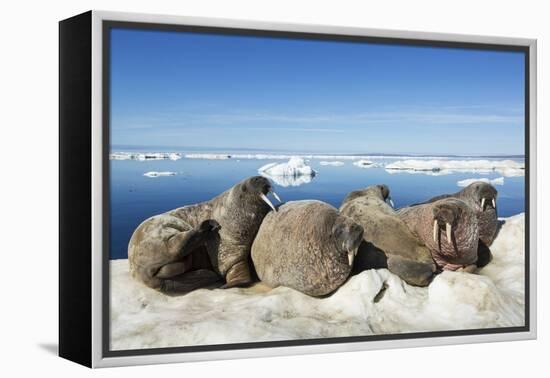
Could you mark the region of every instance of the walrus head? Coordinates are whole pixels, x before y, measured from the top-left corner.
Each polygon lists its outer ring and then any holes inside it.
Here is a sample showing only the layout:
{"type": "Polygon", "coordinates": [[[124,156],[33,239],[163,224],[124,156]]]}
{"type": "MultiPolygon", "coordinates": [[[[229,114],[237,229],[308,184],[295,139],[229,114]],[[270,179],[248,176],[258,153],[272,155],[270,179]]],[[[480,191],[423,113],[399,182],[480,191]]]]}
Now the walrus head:
{"type": "Polygon", "coordinates": [[[481,212],[485,211],[489,209],[496,209],[496,200],[498,193],[496,189],[490,184],[485,182],[478,181],[471,184],[465,188],[462,192],[462,197],[466,197],[470,199],[470,202],[474,202],[475,209],[481,212]]]}
{"type": "Polygon", "coordinates": [[[433,223],[433,240],[437,243],[440,236],[440,231],[445,231],[446,238],[448,243],[452,244],[452,233],[454,228],[455,230],[464,209],[460,204],[467,206],[465,203],[459,200],[448,199],[439,202],[432,208],[434,220],[433,223]]]}
{"type": "Polygon", "coordinates": [[[267,196],[270,192],[279,203],[282,202],[279,196],[273,191],[271,183],[268,179],[261,176],[253,176],[241,182],[240,189],[245,195],[250,196],[253,201],[262,201],[266,203],[273,211],[277,211],[276,207],[275,207],[271,201],[267,196]]]}
{"type": "Polygon", "coordinates": [[[354,191],[348,194],[342,203],[342,205],[353,200],[357,198],[369,196],[373,196],[377,197],[381,199],[385,202],[388,202],[394,208],[394,204],[390,195],[390,191],[388,186],[384,184],[379,185],[373,185],[368,187],[364,189],[354,191]]]}
{"type": "Polygon", "coordinates": [[[341,251],[347,253],[349,266],[352,266],[360,244],[363,239],[363,235],[364,231],[363,227],[356,223],[348,217],[341,216],[337,217],[331,231],[337,247],[341,251]]]}

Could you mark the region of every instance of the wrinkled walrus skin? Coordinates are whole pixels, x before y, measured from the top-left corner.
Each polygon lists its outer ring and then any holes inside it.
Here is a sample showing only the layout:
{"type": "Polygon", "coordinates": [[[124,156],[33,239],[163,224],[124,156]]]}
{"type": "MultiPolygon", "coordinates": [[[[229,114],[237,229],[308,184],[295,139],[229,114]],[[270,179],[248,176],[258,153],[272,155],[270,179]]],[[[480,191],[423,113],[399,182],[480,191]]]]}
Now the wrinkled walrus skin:
{"type": "Polygon", "coordinates": [[[385,185],[373,185],[365,189],[350,192],[344,200],[340,208],[340,213],[351,218],[363,227],[364,231],[363,241],[360,246],[354,264],[353,270],[356,274],[366,269],[379,268],[386,268],[410,284],[417,286],[428,286],[436,272],[436,266],[429,249],[411,232],[407,226],[397,215],[394,209],[385,202],[389,199],[389,188],[385,185]]]}
{"type": "Polygon", "coordinates": [[[479,236],[478,221],[475,211],[463,201],[455,198],[446,198],[429,203],[411,206],[397,210],[398,215],[415,235],[428,247],[434,260],[439,268],[445,270],[454,270],[463,269],[469,271],[475,269],[478,258],[478,246],[479,236]]]}
{"type": "Polygon", "coordinates": [[[486,246],[490,246],[496,237],[498,225],[498,219],[496,203],[498,192],[491,184],[479,181],[469,185],[460,191],[452,194],[446,194],[432,198],[424,203],[432,202],[444,198],[457,198],[462,200],[468,204],[471,208],[475,210],[478,217],[479,227],[479,233],[480,239],[486,246]]]}
{"type": "Polygon", "coordinates": [[[311,296],[323,296],[331,293],[344,283],[350,274],[355,254],[362,239],[363,231],[362,227],[340,213],[333,207],[320,201],[308,200],[288,202],[280,206],[277,212],[271,212],[265,217],[252,246],[251,256],[257,273],[262,282],[271,287],[286,286],[311,296]]]}
{"type": "Polygon", "coordinates": [[[211,200],[198,204],[181,207],[150,218],[141,223],[134,232],[129,243],[128,252],[130,271],[133,277],[150,287],[169,293],[185,293],[200,287],[204,287],[222,279],[226,281],[225,287],[244,285],[251,282],[248,260],[252,243],[263,218],[270,210],[265,195],[271,191],[271,184],[266,178],[255,176],[244,180],[211,200]]]}

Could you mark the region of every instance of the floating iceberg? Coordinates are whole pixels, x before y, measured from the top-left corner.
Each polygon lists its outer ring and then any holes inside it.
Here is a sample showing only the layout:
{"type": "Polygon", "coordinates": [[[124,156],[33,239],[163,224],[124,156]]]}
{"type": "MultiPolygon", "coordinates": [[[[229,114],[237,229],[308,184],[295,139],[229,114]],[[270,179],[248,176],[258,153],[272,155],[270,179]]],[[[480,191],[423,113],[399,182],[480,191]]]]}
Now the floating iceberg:
{"type": "Polygon", "coordinates": [[[353,164],[354,165],[361,168],[370,168],[377,167],[378,165],[369,160],[361,159],[362,160],[354,161],[353,164]]]}
{"type": "Polygon", "coordinates": [[[506,177],[524,176],[525,167],[523,163],[511,160],[401,160],[386,165],[385,168],[389,173],[395,173],[393,171],[398,171],[410,173],[420,173],[442,175],[458,172],[487,173],[497,172],[506,177]]]}
{"type": "Polygon", "coordinates": [[[312,169],[309,165],[307,165],[304,159],[300,157],[293,157],[286,163],[270,163],[265,165],[258,169],[258,173],[263,176],[272,180],[277,184],[284,187],[293,186],[297,186],[309,183],[315,175],[316,171],[312,169]]]}
{"type": "Polygon", "coordinates": [[[504,185],[504,177],[499,177],[494,179],[482,178],[474,178],[461,180],[456,183],[460,187],[466,187],[475,182],[483,182],[488,183],[492,185],[504,185]]]}
{"type": "Polygon", "coordinates": [[[137,160],[141,161],[150,160],[177,160],[181,159],[182,155],[178,153],[170,152],[150,152],[146,153],[136,152],[115,152],[110,154],[110,160],[137,160]]]}
{"type": "Polygon", "coordinates": [[[313,176],[317,173],[308,165],[307,165],[304,159],[300,157],[293,157],[286,163],[270,163],[265,165],[258,169],[259,174],[263,173],[270,176],[313,176]]]}
{"type": "Polygon", "coordinates": [[[143,176],[149,177],[153,177],[170,176],[175,176],[176,174],[176,172],[171,172],[167,171],[163,172],[150,171],[143,174],[143,176]]]}
{"type": "Polygon", "coordinates": [[[344,162],[338,161],[320,161],[319,164],[323,166],[343,166],[344,164],[344,162]]]}
{"type": "Polygon", "coordinates": [[[491,248],[494,258],[488,265],[475,274],[446,271],[436,277],[429,287],[421,288],[408,285],[397,276],[384,269],[365,271],[351,278],[331,296],[324,298],[313,298],[291,289],[283,287],[271,289],[260,283],[249,288],[215,289],[201,289],[182,296],[166,296],[132,279],[129,273],[127,260],[114,260],[110,262],[111,334],[111,348],[116,350],[284,340],[414,332],[524,326],[524,213],[505,219],[498,235],[491,248]]]}

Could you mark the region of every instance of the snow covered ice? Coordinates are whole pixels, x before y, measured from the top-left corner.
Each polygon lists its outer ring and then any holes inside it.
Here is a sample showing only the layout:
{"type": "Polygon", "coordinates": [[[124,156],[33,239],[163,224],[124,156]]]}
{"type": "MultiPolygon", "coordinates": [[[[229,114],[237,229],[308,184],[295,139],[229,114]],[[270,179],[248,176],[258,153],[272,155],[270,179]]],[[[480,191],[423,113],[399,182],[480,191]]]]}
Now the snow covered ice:
{"type": "Polygon", "coordinates": [[[145,153],[139,152],[115,152],[110,154],[110,160],[137,160],[141,161],[150,160],[177,160],[181,159],[182,155],[178,153],[170,152],[149,152],[145,153]]]}
{"type": "Polygon", "coordinates": [[[274,181],[277,184],[285,187],[290,186],[297,186],[311,182],[312,178],[315,176],[316,172],[311,166],[307,165],[304,159],[300,157],[293,157],[286,163],[270,163],[263,166],[258,169],[258,173],[263,176],[274,181]]]}
{"type": "Polygon", "coordinates": [[[323,166],[343,166],[344,164],[344,162],[338,161],[320,161],[319,164],[323,166]]]}
{"type": "Polygon", "coordinates": [[[378,165],[369,160],[361,159],[362,160],[354,161],[353,164],[354,165],[361,168],[370,168],[377,167],[378,165]]]}
{"type": "Polygon", "coordinates": [[[111,300],[111,346],[114,350],[229,343],[283,340],[395,333],[519,326],[524,325],[524,213],[502,220],[501,229],[491,248],[494,260],[475,274],[447,271],[437,276],[428,288],[410,286],[386,269],[365,271],[351,278],[331,296],[324,298],[314,298],[285,287],[270,289],[260,283],[249,288],[217,289],[201,289],[182,296],[166,296],[132,279],[128,273],[128,260],[112,260],[110,266],[111,300]]]}
{"type": "Polygon", "coordinates": [[[151,171],[143,174],[144,176],[154,178],[154,177],[171,176],[175,176],[176,174],[176,172],[165,171],[161,172],[151,171]]]}
{"type": "Polygon", "coordinates": [[[482,178],[474,178],[457,181],[457,185],[460,187],[466,187],[473,183],[478,182],[483,182],[488,183],[492,185],[504,185],[504,177],[499,177],[494,179],[482,178]]]}
{"type": "Polygon", "coordinates": [[[506,177],[524,176],[525,167],[523,163],[511,160],[402,160],[385,165],[386,172],[392,173],[392,171],[401,171],[409,173],[422,173],[442,175],[458,172],[486,173],[497,172],[506,177]]]}

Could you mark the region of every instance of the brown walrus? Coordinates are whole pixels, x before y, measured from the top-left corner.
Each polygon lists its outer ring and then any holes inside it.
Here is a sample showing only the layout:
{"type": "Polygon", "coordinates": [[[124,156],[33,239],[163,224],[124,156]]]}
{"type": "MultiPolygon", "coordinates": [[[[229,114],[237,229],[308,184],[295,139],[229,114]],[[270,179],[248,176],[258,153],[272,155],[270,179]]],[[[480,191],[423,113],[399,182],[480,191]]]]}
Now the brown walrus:
{"type": "Polygon", "coordinates": [[[453,270],[464,269],[470,271],[475,269],[478,258],[478,250],[479,232],[478,221],[475,211],[463,201],[455,198],[445,198],[432,202],[406,207],[397,211],[398,215],[415,235],[428,247],[438,267],[445,270],[453,270]]]}
{"type": "Polygon", "coordinates": [[[354,258],[363,235],[362,227],[349,218],[342,215],[333,207],[321,201],[306,200],[289,202],[280,206],[277,212],[271,212],[265,217],[253,243],[251,255],[257,273],[262,282],[271,287],[286,286],[312,296],[323,296],[331,293],[344,283],[350,274],[354,258]]]}
{"type": "Polygon", "coordinates": [[[423,203],[433,202],[443,198],[457,198],[463,200],[475,210],[478,217],[479,225],[479,233],[480,239],[486,246],[490,246],[494,240],[496,236],[498,225],[498,221],[496,201],[498,192],[491,184],[482,181],[478,181],[469,185],[460,191],[452,194],[446,194],[432,198],[423,203]]]}
{"type": "Polygon", "coordinates": [[[395,211],[386,201],[391,201],[389,188],[385,185],[373,185],[365,189],[354,191],[347,195],[340,208],[340,213],[351,218],[364,228],[364,239],[359,248],[354,264],[353,272],[357,273],[367,269],[378,268],[386,268],[410,284],[418,286],[425,286],[429,284],[436,271],[436,266],[429,249],[412,233],[404,222],[398,216],[395,211]]]}
{"type": "Polygon", "coordinates": [[[181,207],[147,219],[136,228],[127,247],[131,275],[150,287],[166,292],[183,293],[212,284],[221,279],[225,280],[225,287],[244,285],[251,282],[248,260],[252,243],[262,220],[271,208],[276,209],[266,195],[272,191],[271,184],[266,178],[256,176],[244,180],[211,200],[197,204],[181,207]]]}

